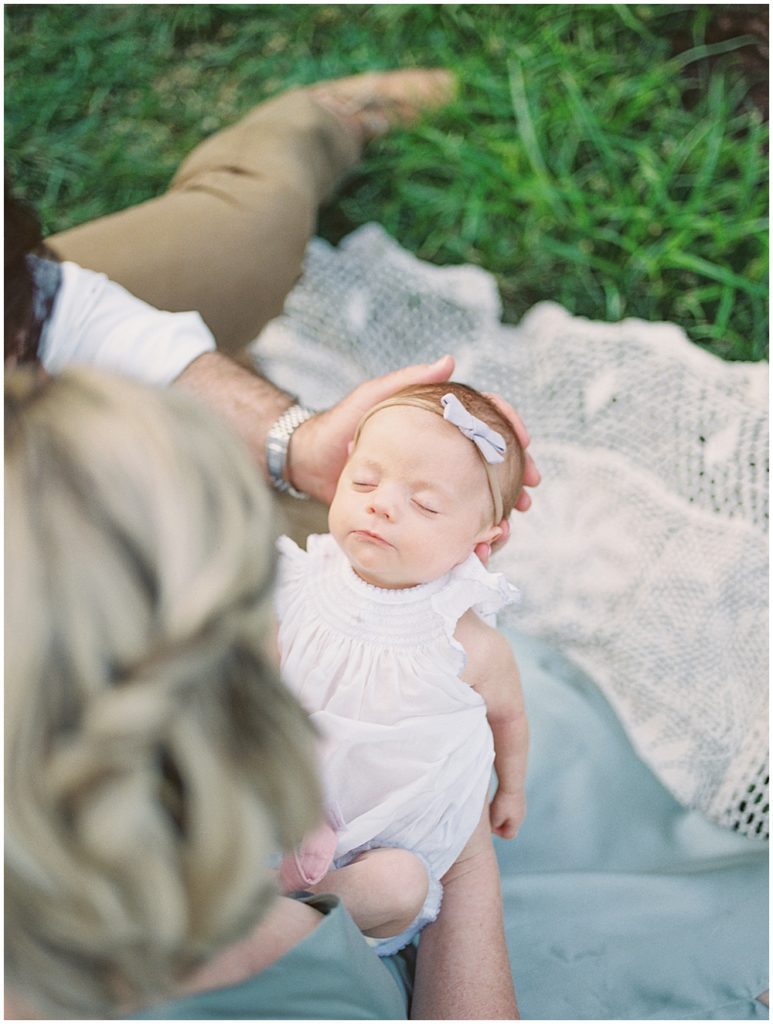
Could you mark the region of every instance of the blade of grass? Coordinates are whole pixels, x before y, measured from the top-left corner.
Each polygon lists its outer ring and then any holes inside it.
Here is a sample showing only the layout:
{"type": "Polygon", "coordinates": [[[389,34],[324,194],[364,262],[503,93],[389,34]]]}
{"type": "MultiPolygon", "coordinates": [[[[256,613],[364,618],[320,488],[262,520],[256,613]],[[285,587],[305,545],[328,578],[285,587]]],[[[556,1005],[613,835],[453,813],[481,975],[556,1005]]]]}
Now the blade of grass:
{"type": "Polygon", "coordinates": [[[515,58],[508,63],[508,68],[512,106],[519,132],[534,173],[544,187],[543,195],[559,216],[564,212],[555,190],[552,179],[542,155],[529,108],[522,66],[518,60],[515,58]]]}
{"type": "Polygon", "coordinates": [[[689,270],[695,273],[716,281],[728,287],[734,287],[747,294],[762,297],[767,294],[767,289],[764,284],[752,282],[747,279],[736,274],[724,267],[714,265],[705,259],[686,252],[671,252],[664,260],[664,268],[670,267],[689,270]]]}

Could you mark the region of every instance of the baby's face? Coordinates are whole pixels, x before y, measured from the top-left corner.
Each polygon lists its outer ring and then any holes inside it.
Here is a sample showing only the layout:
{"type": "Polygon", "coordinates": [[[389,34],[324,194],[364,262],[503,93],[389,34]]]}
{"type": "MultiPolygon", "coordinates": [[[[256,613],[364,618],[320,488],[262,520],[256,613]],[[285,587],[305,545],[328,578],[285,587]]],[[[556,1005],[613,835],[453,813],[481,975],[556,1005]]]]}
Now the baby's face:
{"type": "Polygon", "coordinates": [[[486,473],[473,445],[458,429],[431,412],[408,406],[395,406],[382,409],[367,420],[341,476],[329,513],[329,529],[361,578],[380,588],[405,588],[436,579],[467,558],[479,541],[489,541],[499,533],[491,523],[492,503],[486,473]]]}

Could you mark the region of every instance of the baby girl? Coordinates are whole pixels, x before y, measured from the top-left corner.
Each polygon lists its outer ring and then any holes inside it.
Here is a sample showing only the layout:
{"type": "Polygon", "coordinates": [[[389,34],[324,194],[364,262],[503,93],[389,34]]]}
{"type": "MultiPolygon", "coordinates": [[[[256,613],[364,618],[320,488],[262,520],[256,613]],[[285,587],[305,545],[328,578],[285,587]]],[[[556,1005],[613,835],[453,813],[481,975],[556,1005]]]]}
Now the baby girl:
{"type": "Polygon", "coordinates": [[[397,951],[438,914],[442,893],[440,879],[457,858],[478,823],[487,800],[493,763],[499,783],[490,806],[491,830],[512,839],[523,819],[527,730],[518,672],[508,641],[492,626],[494,614],[518,594],[501,574],[488,573],[475,553],[476,546],[496,543],[521,487],[525,455],[509,423],[486,397],[461,384],[449,383],[408,388],[371,409],[359,424],[329,512],[330,534],[311,536],[305,552],[287,537],[279,538],[280,562],[277,596],[282,675],[319,728],[328,825],[282,866],[284,886],[338,894],[381,956],[397,951]]]}

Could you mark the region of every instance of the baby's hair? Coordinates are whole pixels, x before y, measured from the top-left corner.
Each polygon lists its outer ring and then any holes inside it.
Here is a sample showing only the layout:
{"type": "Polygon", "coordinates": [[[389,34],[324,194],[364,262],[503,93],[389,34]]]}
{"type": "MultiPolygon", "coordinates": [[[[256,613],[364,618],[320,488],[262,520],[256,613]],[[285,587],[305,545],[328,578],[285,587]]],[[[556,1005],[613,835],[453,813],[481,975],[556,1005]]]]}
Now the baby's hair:
{"type": "Polygon", "coordinates": [[[25,369],[6,376],[6,591],[5,609],[6,777],[6,982],[48,1016],[105,1017],[115,1012],[118,992],[133,1007],[160,999],[184,975],[251,928],[277,891],[268,860],[281,848],[291,849],[318,820],[320,796],[312,763],[313,731],[265,653],[274,562],[272,503],[245,448],[222,424],[185,396],[82,369],[44,380],[25,369]]]}
{"type": "Polygon", "coordinates": [[[497,491],[501,494],[502,516],[508,516],[514,507],[522,486],[525,461],[524,450],[510,422],[487,396],[467,385],[457,382],[440,383],[409,386],[370,409],[361,419],[355,431],[354,440],[355,447],[366,421],[379,410],[392,406],[415,406],[443,417],[442,397],[449,393],[455,396],[467,411],[503,436],[506,446],[504,462],[490,465],[481,457],[491,488],[495,520],[499,495],[497,491]]]}

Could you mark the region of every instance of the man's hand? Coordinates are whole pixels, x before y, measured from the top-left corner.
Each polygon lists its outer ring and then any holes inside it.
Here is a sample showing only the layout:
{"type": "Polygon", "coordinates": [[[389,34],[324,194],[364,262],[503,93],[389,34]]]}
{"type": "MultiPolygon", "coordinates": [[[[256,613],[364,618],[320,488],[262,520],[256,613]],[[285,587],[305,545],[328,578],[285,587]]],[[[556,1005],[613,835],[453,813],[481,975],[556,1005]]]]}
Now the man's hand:
{"type": "MultiPolygon", "coordinates": [[[[454,358],[447,354],[434,363],[417,365],[401,369],[362,384],[335,406],[303,423],[293,434],[288,455],[288,478],[296,488],[328,504],[332,500],[338,478],[348,455],[348,446],[358,422],[368,409],[405,387],[416,384],[442,382],[449,379],[454,369],[454,358]]],[[[279,415],[292,404],[293,397],[220,352],[207,352],[194,361],[177,377],[176,386],[195,394],[230,424],[248,445],[261,469],[265,473],[265,441],[268,431],[279,415]]],[[[518,414],[500,397],[492,395],[493,400],[512,423],[523,446],[529,446],[528,434],[518,414]]],[[[523,485],[533,487],[540,483],[540,475],[531,457],[527,453],[523,485]]],[[[531,503],[529,495],[523,490],[516,505],[517,510],[525,511],[531,503]]],[[[503,519],[501,536],[493,547],[500,548],[509,536],[509,523],[503,519]]],[[[485,565],[491,552],[490,545],[479,545],[476,551],[485,565]]]]}
{"type": "MultiPolygon", "coordinates": [[[[287,470],[288,479],[298,489],[325,503],[332,500],[338,478],[348,455],[348,446],[357,424],[364,413],[374,405],[401,389],[414,384],[443,382],[450,377],[455,366],[452,356],[445,356],[433,364],[407,367],[362,384],[334,407],[313,417],[297,428],[291,438],[287,470]]],[[[274,422],[293,402],[292,396],[220,352],[207,352],[192,362],[177,378],[175,386],[194,394],[229,423],[248,445],[265,476],[266,472],[265,442],[267,434],[274,422]]]]}
{"type": "MultiPolygon", "coordinates": [[[[496,405],[499,410],[511,424],[521,445],[524,450],[525,460],[522,489],[515,504],[515,510],[522,512],[527,511],[531,505],[531,498],[525,488],[529,487],[533,488],[538,486],[541,480],[541,476],[533,459],[527,450],[530,444],[530,436],[520,416],[512,406],[500,396],[494,393],[485,392],[486,396],[496,405]]],[[[494,545],[495,549],[503,545],[507,537],[503,537],[494,545]]]]}
{"type": "MultiPolygon", "coordinates": [[[[487,396],[511,424],[524,451],[525,459],[523,478],[523,485],[514,507],[516,511],[525,512],[531,507],[531,497],[525,487],[536,488],[541,481],[541,475],[532,457],[528,452],[530,437],[522,419],[512,406],[497,394],[486,392],[487,396]]],[[[476,546],[475,552],[483,565],[487,566],[492,552],[501,549],[508,541],[510,534],[509,518],[503,518],[499,525],[501,532],[494,544],[482,543],[476,546]]]]}
{"type": "MultiPolygon", "coordinates": [[[[454,369],[453,357],[446,355],[433,364],[422,364],[401,369],[362,384],[335,406],[305,422],[293,434],[289,454],[288,477],[296,488],[327,504],[332,500],[338,478],[348,456],[348,446],[358,422],[368,409],[405,387],[417,384],[442,382],[449,379],[454,369]]],[[[500,396],[488,395],[512,424],[525,451],[531,440],[524,424],[515,410],[500,396]]],[[[540,474],[531,456],[526,452],[523,487],[535,487],[541,482],[540,474]]],[[[515,506],[518,511],[526,511],[531,505],[530,495],[523,489],[515,506]]],[[[510,530],[508,520],[501,522],[502,535],[493,547],[497,549],[506,543],[510,530]]],[[[490,545],[480,545],[479,557],[486,564],[491,551],[490,545]]]]}
{"type": "Polygon", "coordinates": [[[411,385],[442,382],[449,379],[454,370],[454,359],[447,354],[435,363],[412,366],[398,370],[362,384],[332,408],[316,416],[299,426],[292,436],[288,461],[288,476],[294,487],[327,504],[332,501],[338,479],[348,456],[348,446],[359,420],[369,409],[398,391],[411,385]]]}

